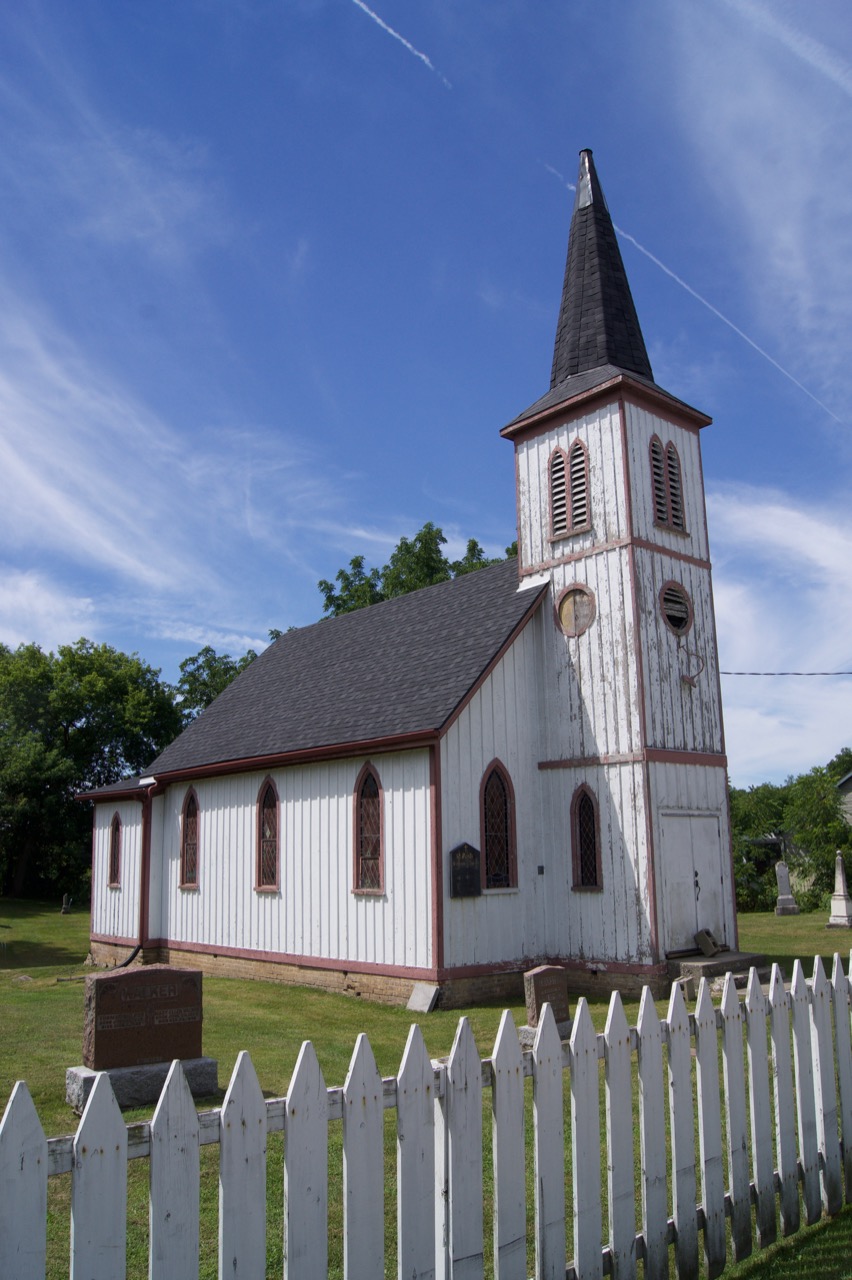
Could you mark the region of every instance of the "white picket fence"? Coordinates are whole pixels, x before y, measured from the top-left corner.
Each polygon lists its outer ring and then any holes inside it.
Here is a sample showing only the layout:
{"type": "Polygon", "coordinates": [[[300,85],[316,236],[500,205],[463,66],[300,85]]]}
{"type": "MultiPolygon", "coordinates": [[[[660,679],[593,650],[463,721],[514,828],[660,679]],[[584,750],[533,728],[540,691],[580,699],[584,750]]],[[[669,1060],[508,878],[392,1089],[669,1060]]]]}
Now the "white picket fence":
{"type": "Polygon", "coordinates": [[[635,1277],[639,1260],[651,1280],[669,1275],[671,1253],[680,1280],[698,1276],[700,1246],[710,1280],[727,1265],[760,1248],[810,1222],[852,1200],[852,1052],[849,980],[837,955],[830,983],[818,959],[810,983],[797,960],[789,992],[774,967],[767,1000],[753,969],[743,1005],[729,974],[717,1009],[703,980],[693,1015],[675,986],[663,1021],[646,989],[635,1029],[628,1026],[619,995],[613,995],[605,1031],[596,1035],[585,1000],[578,1001],[570,1042],[562,1044],[548,1006],[531,1051],[522,1052],[510,1014],[504,1012],[492,1056],[481,1062],[468,1021],[462,1017],[447,1062],[430,1062],[419,1027],[412,1027],[397,1077],[381,1079],[366,1035],[358,1036],[344,1087],[327,1089],[311,1042],[302,1045],[287,1097],[264,1100],[248,1053],[240,1053],[221,1110],[198,1114],[178,1062],[172,1068],[150,1124],[125,1126],[106,1075],[98,1076],[75,1136],[46,1140],[25,1083],[16,1084],[0,1126],[0,1276],[6,1280],[44,1277],[48,1176],[71,1173],[70,1277],[74,1280],[121,1280],[125,1273],[128,1160],[148,1157],[150,1169],[150,1280],[199,1276],[200,1145],[219,1143],[219,1277],[260,1280],[266,1275],[266,1135],[284,1130],[284,1276],[294,1280],[328,1275],[329,1125],[342,1120],[343,1274],[351,1280],[397,1274],[401,1280],[464,1280],[485,1275],[485,1216],[493,1230],[493,1274],[501,1280],[526,1280],[528,1235],[534,1240],[535,1276],[549,1280],[635,1277]],[[397,1259],[385,1258],[384,1113],[396,1112],[397,1259]],[[493,1188],[483,1195],[483,1091],[491,1089],[493,1188]],[[533,1124],[529,1151],[525,1137],[525,1077],[531,1077],[533,1124]],[[570,1093],[570,1154],[564,1147],[565,1091],[570,1093]],[[573,1222],[573,1262],[566,1262],[566,1237],[573,1222]],[[532,1164],[532,1212],[528,1214],[528,1166],[532,1164]]]}

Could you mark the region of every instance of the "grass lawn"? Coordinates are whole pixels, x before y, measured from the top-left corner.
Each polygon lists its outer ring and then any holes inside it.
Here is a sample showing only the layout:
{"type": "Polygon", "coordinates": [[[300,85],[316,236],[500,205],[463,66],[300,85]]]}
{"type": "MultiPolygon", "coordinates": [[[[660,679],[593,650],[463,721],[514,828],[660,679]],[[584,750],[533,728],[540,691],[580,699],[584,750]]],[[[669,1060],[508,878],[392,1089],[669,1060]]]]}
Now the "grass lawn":
{"type": "MultiPolygon", "coordinates": [[[[88,912],[75,909],[64,917],[56,905],[0,899],[0,990],[4,1033],[0,1041],[0,1111],[18,1077],[26,1080],[48,1137],[73,1132],[78,1119],[64,1101],[64,1069],[81,1061],[84,961],[88,948],[88,912]]],[[[285,1094],[302,1040],[312,1039],[328,1086],[343,1084],[357,1034],[366,1030],[382,1075],[396,1074],[412,1017],[405,1009],[368,1003],[348,997],[276,984],[204,977],[204,1052],[218,1059],[220,1086],[226,1086],[239,1050],[248,1049],[266,1096],[285,1094]]],[[[834,949],[845,951],[849,938],[825,928],[825,916],[740,916],[740,946],[779,961],[788,978],[797,955],[810,973],[814,953],[824,954],[829,967],[834,949]]],[[[852,1261],[846,1271],[829,1270],[838,1252],[852,1260],[852,1213],[827,1227],[814,1228],[768,1254],[732,1270],[730,1275],[754,1280],[791,1275],[784,1258],[807,1258],[815,1280],[852,1275],[852,1261]]],[[[128,1277],[142,1279],[147,1273],[147,1161],[134,1161],[130,1167],[128,1277]]],[[[202,1276],[216,1276],[217,1147],[202,1149],[202,1276]]],[[[69,1177],[50,1179],[49,1276],[67,1275],[69,1177]]],[[[269,1145],[269,1274],[281,1274],[282,1141],[272,1134],[269,1145]]],[[[331,1269],[340,1271],[340,1125],[332,1125],[330,1139],[331,1269]]],[[[436,1011],[420,1020],[430,1055],[437,1058],[450,1052],[460,1013],[436,1011]]],[[[503,1005],[493,1004],[466,1010],[481,1057],[491,1054],[503,1005]]],[[[388,1183],[388,1256],[394,1272],[394,1129],[392,1113],[386,1113],[386,1164],[388,1183]]],[[[590,1007],[596,1028],[603,1031],[608,1002],[596,1001],[590,1007]]],[[[490,1118],[484,1114],[486,1178],[490,1176],[490,1118]]],[[[150,1118],[151,1109],[125,1113],[128,1121],[150,1118]]],[[[628,1021],[635,1026],[639,1004],[625,1004],[628,1021]]],[[[511,1008],[517,1024],[526,1021],[522,1004],[511,1008]]],[[[216,1105],[222,1096],[199,1102],[201,1107],[216,1105]]],[[[566,1121],[566,1147],[570,1161],[570,1132],[566,1121]]]]}

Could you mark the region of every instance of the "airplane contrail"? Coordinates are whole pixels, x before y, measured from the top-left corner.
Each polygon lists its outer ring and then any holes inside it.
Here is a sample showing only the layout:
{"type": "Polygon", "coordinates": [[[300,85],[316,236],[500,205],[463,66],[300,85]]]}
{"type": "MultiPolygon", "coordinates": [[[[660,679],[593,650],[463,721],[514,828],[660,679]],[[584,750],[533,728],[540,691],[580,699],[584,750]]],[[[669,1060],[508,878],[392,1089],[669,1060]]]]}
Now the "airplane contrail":
{"type": "Polygon", "coordinates": [[[436,68],[427,55],[421,52],[398,32],[390,26],[362,0],[353,0],[353,3],[363,11],[384,31],[398,41],[413,55],[418,59],[444,83],[447,88],[452,88],[451,84],[443,74],[436,68]]]}
{"type": "MultiPolygon", "coordinates": [[[[770,354],[760,346],[739,327],[631,235],[613,223],[615,229],[618,235],[626,239],[661,270],[734,332],[754,350],[841,426],[846,425],[833,411],[770,354]]],[[[576,186],[549,164],[544,164],[545,169],[554,175],[571,191],[576,191],[576,186]]]]}
{"type": "Polygon", "coordinates": [[[829,47],[804,32],[799,31],[762,6],[747,0],[726,0],[727,4],[765,32],[775,38],[791,53],[841,89],[847,96],[852,97],[852,68],[829,47]]]}

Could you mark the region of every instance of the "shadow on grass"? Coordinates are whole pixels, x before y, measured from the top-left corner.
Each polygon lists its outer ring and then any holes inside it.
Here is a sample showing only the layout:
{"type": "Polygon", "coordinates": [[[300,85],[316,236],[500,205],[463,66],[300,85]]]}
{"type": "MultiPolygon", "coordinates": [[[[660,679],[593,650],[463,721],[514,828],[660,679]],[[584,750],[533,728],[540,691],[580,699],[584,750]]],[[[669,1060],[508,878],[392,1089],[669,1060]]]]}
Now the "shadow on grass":
{"type": "Polygon", "coordinates": [[[824,1221],[772,1247],[765,1253],[731,1268],[725,1275],[734,1280],[800,1280],[804,1275],[810,1280],[845,1280],[852,1275],[852,1208],[848,1208],[836,1218],[824,1221]]]}
{"type": "Polygon", "coordinates": [[[73,948],[63,943],[53,944],[25,940],[5,942],[0,937],[0,971],[74,966],[82,965],[86,955],[85,951],[81,954],[79,948],[73,948]]]}
{"type": "Polygon", "coordinates": [[[19,899],[0,898],[0,970],[7,970],[82,965],[88,951],[89,941],[89,913],[87,907],[73,908],[68,914],[62,914],[58,903],[19,899]]]}

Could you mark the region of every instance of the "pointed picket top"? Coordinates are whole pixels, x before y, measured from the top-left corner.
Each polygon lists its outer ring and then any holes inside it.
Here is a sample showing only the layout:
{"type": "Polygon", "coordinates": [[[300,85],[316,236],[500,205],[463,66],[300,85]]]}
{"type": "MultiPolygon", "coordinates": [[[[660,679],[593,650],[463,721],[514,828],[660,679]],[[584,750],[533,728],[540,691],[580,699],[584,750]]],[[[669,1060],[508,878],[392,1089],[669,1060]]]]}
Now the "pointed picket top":
{"type": "Polygon", "coordinates": [[[287,1092],[284,1131],[284,1215],[283,1230],[285,1278],[327,1274],[328,1250],[327,1177],[328,1167],[328,1094],[314,1047],[310,1041],[303,1041],[287,1092]]]}
{"type": "Polygon", "coordinates": [[[433,1090],[434,1073],[421,1029],[418,1024],[411,1024],[397,1078],[397,1088],[398,1096],[411,1096],[422,1091],[424,1087],[432,1094],[433,1090]]]}
{"type": "Polygon", "coordinates": [[[742,1011],[733,975],[729,971],[725,977],[720,1007],[724,1018],[742,1020],[742,1011]]]}
{"type": "Polygon", "coordinates": [[[801,961],[798,959],[794,960],[792,980],[790,986],[790,991],[793,999],[803,999],[808,1002],[808,988],[807,981],[801,961]]]}
{"type": "Polygon", "coordinates": [[[18,1080],[13,1089],[0,1123],[0,1275],[18,1277],[22,1280],[41,1280],[45,1273],[48,1163],[47,1141],[26,1083],[18,1080]]]}
{"type": "Polygon", "coordinates": [[[149,1219],[150,1229],[149,1280],[169,1280],[173,1276],[194,1276],[198,1272],[200,1187],[199,1130],[197,1111],[180,1060],[174,1059],[151,1120],[150,1191],[149,1219]]]}
{"type": "Polygon", "coordinates": [[[760,1016],[765,1016],[766,1010],[766,1000],[761,985],[756,968],[751,966],[747,985],[745,1006],[748,1013],[760,1016]]]}
{"type": "Polygon", "coordinates": [[[265,1268],[266,1240],[266,1175],[267,1131],[266,1106],[253,1064],[247,1051],[240,1051],[222,1104],[220,1120],[219,1202],[219,1255],[223,1272],[234,1278],[262,1275],[265,1268]]]}
{"type": "Polygon", "coordinates": [[[689,1027],[688,1012],[680,984],[676,982],[672,985],[666,1020],[671,1032],[682,1032],[685,1028],[688,1032],[689,1027]]]}
{"type": "Polygon", "coordinates": [[[507,1009],[502,1012],[492,1056],[492,1062],[494,1069],[498,1069],[498,1063],[501,1070],[508,1066],[513,1070],[522,1071],[522,1056],[512,1012],[507,1009]]]}
{"type": "Polygon", "coordinates": [[[608,1046],[615,1047],[624,1042],[629,1045],[629,1027],[621,998],[618,991],[614,991],[611,996],[604,1032],[605,1040],[608,1046]]]}
{"type": "Polygon", "coordinates": [[[706,977],[702,977],[699,984],[699,990],[694,1013],[696,1025],[708,1031],[712,1029],[714,1036],[716,1028],[715,1008],[712,1001],[709,984],[706,977]]]}
{"type": "Polygon", "coordinates": [[[637,1021],[637,1033],[641,1039],[647,1039],[649,1034],[653,1035],[655,1026],[657,1039],[661,1036],[659,1015],[649,987],[644,985],[641,996],[639,1013],[637,1021]]]}
{"type": "Polygon", "coordinates": [[[71,1280],[123,1280],[126,1270],[127,1131],[107,1074],[103,1072],[97,1075],[81,1118],[73,1144],[73,1163],[71,1198],[71,1280]]]}
{"type": "Polygon", "coordinates": [[[770,1005],[776,1008],[783,1006],[787,1007],[788,1003],[787,998],[787,991],[783,975],[779,965],[776,963],[772,963],[769,990],[769,999],[770,1005]]]}
{"type": "Polygon", "coordinates": [[[367,1034],[362,1032],[358,1034],[343,1088],[344,1103],[350,1102],[372,1092],[377,1092],[380,1099],[382,1094],[382,1084],[372,1049],[367,1034]]]}
{"type": "Polygon", "coordinates": [[[557,1025],[550,1003],[545,1001],[542,1008],[533,1044],[533,1053],[537,1064],[542,1068],[546,1062],[554,1062],[561,1075],[562,1067],[562,1047],[557,1025]]]}
{"type": "Polygon", "coordinates": [[[594,1052],[594,1056],[597,1056],[596,1034],[594,1028],[586,997],[581,996],[577,1004],[571,1030],[570,1043],[572,1055],[579,1053],[594,1052]]]}

